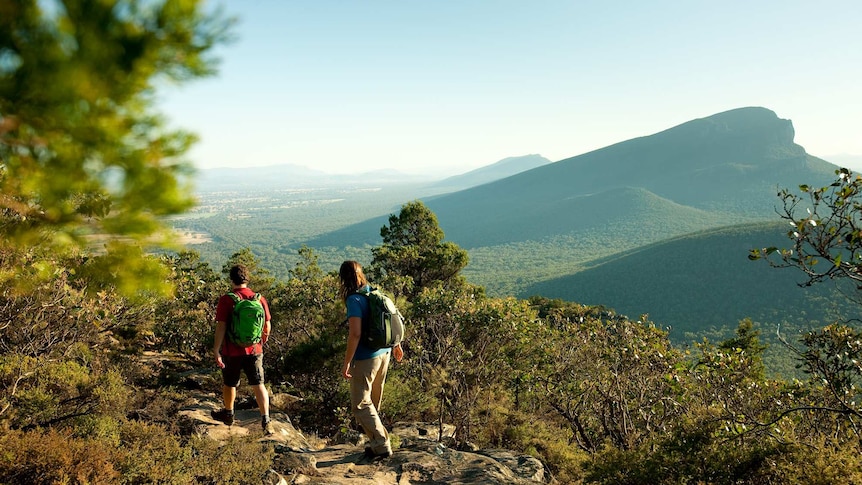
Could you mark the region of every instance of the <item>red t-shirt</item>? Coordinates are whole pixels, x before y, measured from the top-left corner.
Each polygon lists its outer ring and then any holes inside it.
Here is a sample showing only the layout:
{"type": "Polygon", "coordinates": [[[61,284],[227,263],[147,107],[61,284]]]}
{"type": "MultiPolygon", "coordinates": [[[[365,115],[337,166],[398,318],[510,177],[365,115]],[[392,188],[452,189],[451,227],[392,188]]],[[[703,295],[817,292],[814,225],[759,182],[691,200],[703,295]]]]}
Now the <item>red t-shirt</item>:
{"type": "MultiPolygon", "coordinates": [[[[221,356],[237,356],[261,354],[263,351],[263,346],[262,342],[257,343],[249,347],[243,347],[235,344],[228,339],[227,331],[222,345],[221,352],[221,356]]],[[[216,322],[225,322],[230,325],[235,302],[229,295],[225,294],[220,297],[217,305],[216,318],[216,322]]],[[[243,299],[251,299],[256,293],[248,288],[237,288],[232,291],[243,299]]],[[[265,311],[265,321],[270,322],[271,316],[266,299],[261,295],[261,302],[265,311]]]]}

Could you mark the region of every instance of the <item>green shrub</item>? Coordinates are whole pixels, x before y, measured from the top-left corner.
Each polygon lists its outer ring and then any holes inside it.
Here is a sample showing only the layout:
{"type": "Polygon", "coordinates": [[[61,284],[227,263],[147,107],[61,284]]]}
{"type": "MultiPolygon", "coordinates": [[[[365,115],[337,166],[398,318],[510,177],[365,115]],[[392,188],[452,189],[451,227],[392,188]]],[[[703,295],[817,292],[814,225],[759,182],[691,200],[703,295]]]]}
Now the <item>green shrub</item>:
{"type": "Polygon", "coordinates": [[[169,483],[173,485],[227,484],[243,484],[259,482],[261,476],[271,465],[274,455],[273,447],[245,437],[235,437],[223,444],[207,438],[193,438],[186,443],[171,434],[162,426],[138,422],[128,422],[118,426],[119,441],[115,436],[101,437],[94,433],[84,438],[54,430],[25,432],[18,430],[11,430],[0,435],[0,483],[54,484],[62,483],[123,484],[169,483]]]}
{"type": "MultiPolygon", "coordinates": [[[[422,392],[421,385],[416,377],[407,375],[390,366],[384,392],[381,412],[388,422],[407,421],[424,421],[431,415],[438,406],[437,401],[430,393],[422,392]]],[[[393,364],[397,366],[404,364],[393,364]]]]}
{"type": "Polygon", "coordinates": [[[193,437],[190,442],[193,458],[191,464],[191,470],[194,474],[195,479],[194,484],[243,485],[250,483],[259,483],[262,476],[271,466],[275,453],[272,445],[259,443],[246,437],[233,437],[223,444],[207,438],[193,437]]]}
{"type": "Polygon", "coordinates": [[[50,430],[43,432],[24,432],[17,430],[9,430],[0,435],[0,483],[25,483],[33,485],[67,483],[121,483],[121,472],[114,465],[115,448],[108,441],[96,439],[81,440],[55,430],[50,430]]]}
{"type": "Polygon", "coordinates": [[[512,413],[508,418],[508,422],[501,428],[502,436],[502,441],[495,446],[523,452],[540,459],[548,468],[559,483],[573,484],[582,483],[584,475],[584,464],[589,460],[589,456],[571,443],[570,437],[571,433],[566,427],[555,426],[554,424],[531,415],[520,413],[512,413]]]}
{"type": "Polygon", "coordinates": [[[768,477],[772,483],[802,483],[810,485],[826,485],[842,483],[851,484],[862,483],[862,454],[859,443],[851,441],[843,443],[839,443],[832,439],[821,438],[818,442],[795,446],[791,451],[776,457],[770,461],[770,465],[764,473],[764,483],[768,477]]]}
{"type": "Polygon", "coordinates": [[[192,484],[198,471],[192,465],[193,448],[185,446],[162,426],[138,422],[128,422],[122,429],[122,439],[118,454],[118,461],[117,465],[122,472],[124,483],[153,483],[192,484]]]}

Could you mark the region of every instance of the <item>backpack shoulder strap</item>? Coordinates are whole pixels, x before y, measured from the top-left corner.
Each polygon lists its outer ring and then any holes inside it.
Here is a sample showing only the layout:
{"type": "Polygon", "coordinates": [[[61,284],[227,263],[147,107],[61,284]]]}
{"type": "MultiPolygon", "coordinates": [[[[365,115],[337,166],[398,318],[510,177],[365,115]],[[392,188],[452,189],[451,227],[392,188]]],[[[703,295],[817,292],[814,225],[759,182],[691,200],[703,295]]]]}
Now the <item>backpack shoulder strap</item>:
{"type": "MultiPolygon", "coordinates": [[[[228,291],[227,294],[228,295],[234,300],[234,304],[245,299],[241,296],[232,291],[228,291]]],[[[252,300],[259,301],[261,297],[260,293],[254,293],[252,297],[248,298],[247,297],[248,300],[252,300]]]]}

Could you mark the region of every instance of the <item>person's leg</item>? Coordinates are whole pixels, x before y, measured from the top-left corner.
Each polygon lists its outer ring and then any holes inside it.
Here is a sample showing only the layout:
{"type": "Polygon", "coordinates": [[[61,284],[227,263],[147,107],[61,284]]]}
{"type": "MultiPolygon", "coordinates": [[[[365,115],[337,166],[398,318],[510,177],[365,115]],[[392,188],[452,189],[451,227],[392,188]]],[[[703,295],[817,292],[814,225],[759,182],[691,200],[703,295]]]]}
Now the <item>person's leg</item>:
{"type": "Polygon", "coordinates": [[[379,417],[377,410],[372,401],[372,390],[375,379],[389,360],[384,355],[370,359],[354,361],[350,388],[351,392],[351,404],[353,413],[358,422],[370,440],[370,447],[372,452],[378,455],[392,452],[388,437],[388,434],[379,417]]]}
{"type": "Polygon", "coordinates": [[[223,385],[223,406],[225,410],[233,411],[236,397],[237,393],[237,388],[226,385],[223,385]]]}
{"type": "Polygon", "coordinates": [[[224,357],[225,366],[222,370],[223,382],[223,390],[222,394],[223,402],[223,409],[211,412],[211,417],[228,425],[232,425],[234,420],[234,406],[236,395],[236,389],[239,385],[241,366],[241,362],[233,357],[224,357]]]}
{"type": "Polygon", "coordinates": [[[269,415],[269,397],[268,392],[264,384],[259,384],[252,387],[259,409],[261,416],[264,417],[269,415]]]}
{"type": "Polygon", "coordinates": [[[371,391],[371,400],[378,413],[380,412],[383,392],[385,381],[387,375],[390,358],[390,354],[386,353],[385,355],[379,356],[382,360],[380,368],[375,374],[372,382],[371,391]]]}
{"type": "Polygon", "coordinates": [[[265,386],[263,366],[263,357],[261,353],[257,355],[249,356],[245,362],[244,370],[254,393],[261,417],[261,425],[265,434],[270,435],[274,433],[269,414],[269,395],[265,386]]]}
{"type": "Polygon", "coordinates": [[[248,379],[248,383],[252,387],[259,410],[262,417],[269,417],[269,396],[265,384],[263,366],[263,357],[261,353],[257,355],[250,356],[245,360],[244,371],[248,379]]]}

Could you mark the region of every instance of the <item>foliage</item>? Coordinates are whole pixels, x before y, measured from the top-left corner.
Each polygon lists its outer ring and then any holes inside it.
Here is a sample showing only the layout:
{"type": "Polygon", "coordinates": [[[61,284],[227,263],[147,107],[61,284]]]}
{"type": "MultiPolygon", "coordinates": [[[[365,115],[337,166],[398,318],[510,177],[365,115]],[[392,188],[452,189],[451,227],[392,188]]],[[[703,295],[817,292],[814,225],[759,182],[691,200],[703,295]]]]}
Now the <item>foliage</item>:
{"type": "Polygon", "coordinates": [[[413,201],[402,206],[399,214],[389,216],[389,226],[383,226],[380,231],[383,242],[382,246],[372,249],[373,258],[370,272],[377,281],[396,295],[405,295],[410,299],[416,296],[425,288],[431,288],[438,284],[446,286],[463,281],[458,274],[468,263],[467,252],[451,242],[443,242],[444,235],[439,226],[435,215],[420,201],[413,201]]]}
{"type": "Polygon", "coordinates": [[[211,351],[215,317],[215,304],[223,293],[226,286],[221,278],[206,264],[201,261],[198,253],[185,251],[174,255],[163,256],[163,263],[171,270],[169,279],[174,289],[174,294],[161,300],[154,314],[154,327],[153,334],[162,348],[170,348],[198,361],[209,357],[211,351]]]}
{"type": "Polygon", "coordinates": [[[803,195],[798,195],[784,188],[777,194],[783,203],[778,215],[794,227],[786,235],[793,242],[790,249],[779,249],[775,246],[752,250],[750,258],[754,260],[765,258],[775,267],[792,267],[801,270],[807,277],[806,286],[837,278],[847,278],[859,286],[862,282],[862,274],[859,270],[862,265],[862,190],[862,177],[843,168],[836,171],[837,180],[825,187],[813,188],[807,185],[800,185],[799,189],[803,195]]]}
{"type": "Polygon", "coordinates": [[[23,483],[42,484],[65,483],[168,483],[182,485],[209,483],[244,484],[260,476],[271,464],[274,453],[272,447],[253,442],[232,439],[223,446],[207,438],[194,438],[185,442],[167,433],[159,426],[131,421],[120,423],[118,441],[98,437],[80,438],[58,430],[25,433],[13,430],[0,436],[0,446],[4,451],[0,456],[0,480],[4,483],[23,483]]]}
{"type": "Polygon", "coordinates": [[[736,331],[736,336],[730,339],[724,341],[718,346],[718,350],[728,353],[738,354],[741,358],[745,359],[745,368],[750,377],[756,380],[762,380],[765,378],[762,355],[768,346],[760,344],[760,331],[755,329],[753,322],[749,319],[745,319],[740,321],[736,331]]]}
{"type": "Polygon", "coordinates": [[[337,294],[337,276],[330,274],[324,274],[317,263],[317,256],[314,251],[303,246],[299,251],[302,259],[291,271],[292,279],[277,285],[274,302],[270,307],[273,314],[273,332],[265,354],[266,371],[270,382],[282,382],[286,389],[304,398],[298,408],[299,415],[294,421],[319,434],[330,435],[340,427],[341,418],[339,408],[349,401],[346,386],[340,374],[341,359],[346,348],[346,328],[344,324],[344,306],[337,294]]]}
{"type": "Polygon", "coordinates": [[[515,354],[522,350],[529,355],[529,348],[517,349],[518,340],[524,340],[535,322],[532,311],[525,302],[512,299],[490,299],[480,296],[471,299],[465,292],[452,293],[437,289],[424,292],[421,299],[414,304],[411,320],[415,329],[411,337],[410,351],[417,354],[417,371],[423,389],[437,397],[440,408],[437,418],[455,424],[458,439],[464,442],[474,440],[499,403],[510,399],[505,388],[520,378],[520,372],[513,369],[515,354]]]}
{"type": "MultiPolygon", "coordinates": [[[[857,292],[846,296],[854,303],[859,303],[858,290],[862,287],[860,273],[862,266],[862,178],[843,168],[835,171],[837,179],[827,186],[816,188],[805,185],[798,186],[802,195],[798,195],[787,189],[780,190],[778,195],[783,203],[778,215],[794,227],[786,235],[793,242],[790,249],[779,249],[775,246],[751,250],[749,258],[753,260],[765,259],[771,266],[779,268],[797,268],[808,278],[801,285],[810,286],[834,279],[845,279],[854,283],[857,292]]],[[[860,337],[860,331],[846,325],[834,324],[817,331],[808,331],[802,338],[803,350],[797,349],[785,341],[785,345],[797,355],[801,365],[815,383],[822,383],[820,402],[816,405],[820,411],[836,414],[835,419],[849,427],[858,439],[860,431],[855,423],[861,412],[858,389],[862,375],[860,337]]]]}
{"type": "Polygon", "coordinates": [[[590,456],[577,447],[571,445],[571,435],[568,428],[548,419],[535,419],[536,413],[523,413],[515,412],[509,414],[504,424],[495,429],[503,435],[501,441],[492,441],[490,445],[509,449],[522,450],[526,453],[541,459],[548,467],[554,478],[560,483],[583,483],[584,468],[590,460],[590,456]]]}
{"type": "MultiPolygon", "coordinates": [[[[618,313],[635,317],[645,312],[661,329],[670,327],[669,336],[675,345],[685,345],[706,337],[716,342],[732,336],[737,322],[749,316],[770,346],[764,357],[768,374],[797,377],[794,363],[775,336],[779,325],[784,335],[797,335],[852,314],[851,308],[838,293],[848,289],[829,284],[799,289],[799,276],[750,263],[746,256],[752,244],[778,245],[785,238],[786,226],[773,222],[738,225],[692,233],[700,228],[733,223],[737,217],[722,212],[707,220],[701,210],[689,215],[675,206],[658,204],[650,212],[648,227],[638,212],[631,212],[620,233],[609,231],[606,225],[538,240],[491,245],[485,240],[477,247],[468,247],[469,263],[460,273],[465,279],[497,297],[512,295],[521,298],[540,295],[614,308],[618,313]],[[681,236],[644,246],[668,235],[668,229],[681,236]]],[[[200,194],[202,206],[174,224],[186,231],[207,234],[212,241],[195,245],[203,260],[218,268],[237,247],[248,246],[271,273],[281,280],[289,280],[294,265],[302,262],[298,250],[304,244],[313,249],[323,271],[335,270],[344,259],[370,261],[372,245],[380,245],[379,229],[388,219],[382,215],[418,194],[430,204],[421,187],[396,187],[378,191],[323,189],[309,192],[289,191],[266,194],[241,192],[200,194]],[[356,213],[369,220],[356,223],[356,213]]],[[[774,190],[768,187],[766,203],[771,207],[774,190]]],[[[449,221],[438,219],[443,230],[449,221]]]]}
{"type": "MultiPolygon", "coordinates": [[[[39,247],[47,254],[72,254],[92,246],[100,248],[87,265],[95,283],[102,281],[131,294],[143,288],[164,290],[159,264],[143,255],[141,245],[166,244],[171,240],[161,218],[187,210],[193,201],[182,179],[190,172],[182,157],[195,137],[182,131],[169,132],[153,109],[153,85],[165,79],[182,81],[212,74],[214,62],[206,55],[214,44],[224,39],[228,24],[217,15],[203,14],[196,1],[146,3],[81,0],[49,3],[32,0],[5,1],[0,18],[0,197],[0,231],[4,247],[39,247]]],[[[5,284],[45,276],[44,271],[57,264],[54,258],[45,258],[41,267],[25,268],[15,280],[3,273],[5,284]]]]}
{"type": "Polygon", "coordinates": [[[843,325],[830,325],[818,331],[807,332],[799,342],[805,346],[801,350],[787,344],[790,349],[796,354],[805,373],[809,375],[813,383],[822,383],[821,394],[819,398],[820,410],[837,414],[857,436],[862,436],[862,432],[855,423],[862,415],[862,399],[859,392],[862,387],[862,331],[843,325]]]}
{"type": "Polygon", "coordinates": [[[108,290],[96,293],[97,299],[91,298],[84,289],[86,282],[71,279],[73,270],[55,272],[52,280],[34,282],[34,291],[24,295],[7,289],[0,297],[0,409],[0,418],[17,427],[45,426],[63,422],[93,413],[109,413],[122,408],[126,395],[121,378],[104,352],[110,346],[108,333],[121,337],[131,329],[149,324],[153,309],[147,300],[130,301],[108,290]]]}
{"type": "Polygon", "coordinates": [[[27,433],[13,429],[0,435],[0,445],[4,451],[0,456],[0,480],[4,483],[23,483],[42,484],[65,483],[119,483],[121,475],[113,464],[113,455],[115,448],[110,442],[94,440],[75,439],[56,430],[49,430],[43,433],[27,433]]]}
{"type": "Polygon", "coordinates": [[[611,314],[610,318],[590,319],[558,328],[546,346],[549,358],[545,358],[534,379],[544,400],[571,428],[575,443],[586,452],[594,453],[608,445],[624,450],[638,447],[652,435],[670,432],[684,409],[677,366],[679,355],[669,344],[664,333],[652,327],[646,321],[634,322],[611,314]],[[569,338],[560,338],[565,333],[569,338]]]}

